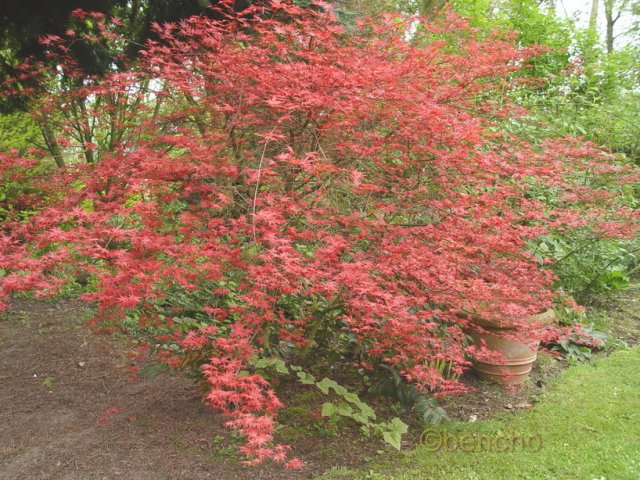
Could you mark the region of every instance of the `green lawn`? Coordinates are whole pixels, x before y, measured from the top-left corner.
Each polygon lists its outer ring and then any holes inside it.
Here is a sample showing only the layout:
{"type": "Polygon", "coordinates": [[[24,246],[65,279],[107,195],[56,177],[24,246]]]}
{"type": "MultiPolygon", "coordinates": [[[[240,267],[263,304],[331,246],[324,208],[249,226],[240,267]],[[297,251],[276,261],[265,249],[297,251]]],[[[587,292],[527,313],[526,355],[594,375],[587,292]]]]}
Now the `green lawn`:
{"type": "Polygon", "coordinates": [[[362,473],[336,471],[327,478],[347,477],[354,478],[412,480],[421,479],[490,480],[511,479],[640,480],[640,347],[631,349],[619,351],[590,363],[572,367],[562,374],[541,398],[535,408],[516,415],[508,414],[487,422],[449,424],[430,432],[425,444],[406,454],[402,461],[384,465],[378,465],[362,473]]]}

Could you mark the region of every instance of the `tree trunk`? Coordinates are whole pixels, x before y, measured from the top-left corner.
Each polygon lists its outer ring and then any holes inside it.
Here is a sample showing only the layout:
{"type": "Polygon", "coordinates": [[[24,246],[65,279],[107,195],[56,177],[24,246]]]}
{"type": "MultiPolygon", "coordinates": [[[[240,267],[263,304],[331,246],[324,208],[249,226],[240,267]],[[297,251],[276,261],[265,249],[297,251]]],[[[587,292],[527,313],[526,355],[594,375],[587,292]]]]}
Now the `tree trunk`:
{"type": "Polygon", "coordinates": [[[614,31],[615,25],[621,15],[623,10],[627,7],[627,2],[623,1],[618,4],[618,13],[614,18],[614,13],[613,11],[615,2],[612,0],[604,0],[604,6],[606,22],[606,39],[607,53],[610,54],[614,51],[614,31]]]}
{"type": "Polygon", "coordinates": [[[605,14],[606,18],[606,39],[607,53],[610,54],[613,52],[614,46],[614,38],[613,34],[615,21],[610,10],[606,10],[605,14]]]}
{"type": "Polygon", "coordinates": [[[589,28],[590,30],[595,31],[597,30],[597,19],[599,4],[599,0],[592,0],[591,11],[590,15],[589,28]]]}
{"type": "Polygon", "coordinates": [[[62,151],[55,137],[55,134],[49,125],[45,121],[41,121],[40,124],[42,134],[46,144],[47,148],[53,157],[55,161],[57,166],[61,168],[65,167],[65,163],[62,151]]]}

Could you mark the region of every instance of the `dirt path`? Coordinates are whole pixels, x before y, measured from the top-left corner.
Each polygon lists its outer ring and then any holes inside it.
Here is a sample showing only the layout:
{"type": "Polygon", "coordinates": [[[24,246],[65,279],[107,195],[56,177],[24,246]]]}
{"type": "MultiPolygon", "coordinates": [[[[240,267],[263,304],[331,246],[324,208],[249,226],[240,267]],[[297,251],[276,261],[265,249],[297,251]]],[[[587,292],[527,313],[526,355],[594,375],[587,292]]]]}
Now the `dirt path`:
{"type": "Polygon", "coordinates": [[[171,479],[254,479],[309,478],[320,466],[301,473],[288,472],[275,465],[249,469],[239,464],[233,453],[233,446],[211,445],[216,432],[228,436],[221,417],[202,405],[196,390],[188,379],[178,375],[163,374],[154,378],[131,382],[127,371],[121,368],[122,355],[114,350],[118,344],[113,339],[93,334],[82,323],[88,312],[82,303],[72,301],[50,302],[16,301],[0,322],[0,480],[76,479],[81,480],[102,479],[152,480],[171,479]]]}

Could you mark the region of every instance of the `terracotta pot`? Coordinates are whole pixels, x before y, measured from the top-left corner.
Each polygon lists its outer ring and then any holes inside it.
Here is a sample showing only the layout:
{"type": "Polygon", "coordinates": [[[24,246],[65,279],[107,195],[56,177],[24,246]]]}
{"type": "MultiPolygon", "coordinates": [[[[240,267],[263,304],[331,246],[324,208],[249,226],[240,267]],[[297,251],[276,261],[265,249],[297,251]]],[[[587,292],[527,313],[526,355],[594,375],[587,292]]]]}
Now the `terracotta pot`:
{"type": "MultiPolygon", "coordinates": [[[[515,332],[515,327],[493,321],[473,320],[486,331],[484,332],[468,331],[475,344],[481,347],[483,340],[488,350],[499,352],[501,359],[483,361],[475,360],[472,367],[479,378],[492,381],[496,383],[511,385],[522,383],[528,376],[537,357],[538,340],[526,338],[518,339],[511,338],[515,332]]],[[[541,328],[554,320],[555,316],[552,309],[527,318],[527,323],[535,324],[541,328]]]]}

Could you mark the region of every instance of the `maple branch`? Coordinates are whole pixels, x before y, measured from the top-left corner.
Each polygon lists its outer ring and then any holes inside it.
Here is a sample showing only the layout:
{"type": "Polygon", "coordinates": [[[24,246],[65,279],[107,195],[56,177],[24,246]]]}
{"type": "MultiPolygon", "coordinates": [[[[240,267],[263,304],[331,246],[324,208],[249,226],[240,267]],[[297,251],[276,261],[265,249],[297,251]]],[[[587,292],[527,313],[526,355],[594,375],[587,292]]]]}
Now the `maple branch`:
{"type": "Polygon", "coordinates": [[[258,167],[258,175],[256,181],[256,185],[254,190],[252,206],[252,233],[254,242],[257,242],[256,235],[256,227],[255,223],[257,200],[258,192],[260,184],[263,163],[266,155],[266,150],[271,139],[273,134],[278,127],[275,125],[265,140],[265,144],[262,152],[258,167]]]}

